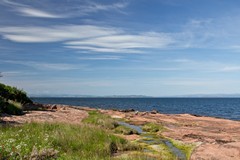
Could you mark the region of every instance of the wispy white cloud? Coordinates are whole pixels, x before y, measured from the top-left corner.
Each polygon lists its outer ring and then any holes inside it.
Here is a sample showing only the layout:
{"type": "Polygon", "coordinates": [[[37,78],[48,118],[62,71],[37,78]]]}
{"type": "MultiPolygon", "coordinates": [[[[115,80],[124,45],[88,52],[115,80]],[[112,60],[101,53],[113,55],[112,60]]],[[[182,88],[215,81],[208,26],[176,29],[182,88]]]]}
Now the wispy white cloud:
{"type": "Polygon", "coordinates": [[[102,56],[100,57],[80,57],[77,59],[84,60],[119,60],[123,57],[117,56],[102,56]]]}
{"type": "Polygon", "coordinates": [[[80,46],[72,45],[66,45],[65,47],[67,48],[79,50],[86,50],[92,52],[110,53],[130,53],[128,54],[133,53],[144,53],[140,50],[134,49],[126,49],[110,48],[103,47],[95,46],[97,47],[93,46],[84,46],[78,45],[80,46]]]}
{"type": "Polygon", "coordinates": [[[181,71],[182,69],[183,68],[179,68],[175,67],[177,68],[169,67],[154,67],[156,68],[152,67],[147,67],[143,68],[139,67],[140,68],[136,68],[137,70],[150,71],[181,71]]]}
{"type": "Polygon", "coordinates": [[[63,42],[64,47],[80,50],[85,50],[95,52],[101,52],[124,53],[141,53],[143,48],[154,49],[158,49],[165,48],[174,43],[174,39],[171,38],[168,34],[164,33],[148,32],[144,33],[132,34],[122,30],[118,28],[110,27],[105,27],[89,25],[69,25],[65,26],[39,27],[0,27],[0,33],[4,38],[15,42],[28,43],[36,43],[59,42],[63,42]]]}
{"type": "Polygon", "coordinates": [[[16,64],[30,67],[40,70],[60,70],[58,71],[65,70],[72,70],[82,68],[85,66],[78,66],[70,64],[64,63],[51,63],[43,62],[27,61],[16,61],[8,60],[3,62],[7,63],[16,64]]]}
{"type": "Polygon", "coordinates": [[[175,79],[167,79],[159,80],[163,85],[172,86],[190,87],[198,86],[201,87],[218,87],[219,89],[219,86],[230,84],[234,84],[232,83],[238,84],[239,82],[235,80],[227,79],[219,81],[218,79],[204,78],[177,78],[175,79]]]}
{"type": "Polygon", "coordinates": [[[182,63],[190,63],[195,61],[190,59],[180,58],[182,59],[176,59],[166,60],[164,61],[169,62],[182,63]]]}
{"type": "Polygon", "coordinates": [[[35,72],[36,73],[24,71],[3,71],[2,73],[3,77],[23,77],[23,76],[27,77],[32,76],[38,74],[35,72]]]}
{"type": "Polygon", "coordinates": [[[13,10],[17,12],[21,15],[24,16],[42,18],[63,18],[74,17],[83,16],[102,11],[118,11],[122,12],[122,8],[123,9],[128,6],[128,2],[117,2],[108,4],[104,3],[97,3],[93,1],[72,1],[58,4],[57,8],[55,3],[53,3],[49,2],[48,5],[41,4],[32,2],[30,3],[24,3],[24,1],[16,1],[18,2],[11,0],[2,0],[0,3],[6,6],[13,8],[13,10]]]}
{"type": "Polygon", "coordinates": [[[80,7],[82,13],[88,13],[101,11],[105,11],[118,10],[118,11],[128,6],[130,4],[126,2],[119,2],[111,4],[100,4],[95,2],[91,2],[91,1],[83,7],[80,7]]]}
{"type": "Polygon", "coordinates": [[[98,37],[82,41],[74,41],[66,42],[67,47],[72,48],[76,48],[81,47],[79,48],[86,47],[92,47],[88,49],[90,49],[101,52],[112,52],[117,51],[115,52],[120,52],[137,51],[136,49],[145,48],[151,48],[149,49],[158,48],[164,48],[173,43],[174,41],[173,39],[166,34],[154,33],[141,33],[143,34],[134,35],[128,34],[114,35],[98,37]],[[105,50],[108,49],[110,50],[105,50]]]}
{"type": "Polygon", "coordinates": [[[8,6],[13,6],[22,7],[26,7],[27,5],[22,4],[11,0],[2,0],[0,3],[8,6]]]}
{"type": "Polygon", "coordinates": [[[236,15],[230,16],[224,16],[216,18],[194,19],[190,19],[182,28],[180,32],[174,35],[173,36],[178,40],[178,44],[177,46],[185,48],[201,48],[222,49],[236,49],[236,48],[239,44],[239,37],[235,36],[240,34],[240,32],[238,29],[240,26],[240,21],[237,13],[236,15]]]}
{"type": "Polygon", "coordinates": [[[46,11],[29,6],[31,5],[24,4],[20,2],[16,2],[9,0],[2,0],[2,2],[0,2],[0,4],[6,5],[7,6],[13,8],[13,10],[19,13],[20,13],[20,15],[31,17],[46,18],[62,18],[66,17],[61,14],[56,14],[46,11]]]}
{"type": "Polygon", "coordinates": [[[30,43],[38,43],[57,42],[71,40],[81,40],[89,38],[102,36],[118,34],[122,31],[115,28],[107,27],[103,27],[88,25],[66,25],[65,26],[61,26],[39,27],[0,27],[0,32],[4,38],[15,42],[30,43]]]}
{"type": "Polygon", "coordinates": [[[158,61],[160,65],[150,66],[146,66],[136,67],[134,66],[130,67],[126,67],[114,68],[116,67],[108,68],[101,68],[99,69],[118,70],[137,71],[141,71],[166,72],[176,72],[188,74],[196,73],[211,74],[215,74],[231,72],[240,72],[240,66],[235,64],[231,64],[231,62],[224,61],[226,62],[220,61],[206,60],[186,59],[169,59],[165,60],[162,60],[158,61]]]}
{"type": "Polygon", "coordinates": [[[239,72],[240,70],[240,66],[225,66],[227,67],[220,68],[219,71],[226,72],[239,72]]]}
{"type": "MultiPolygon", "coordinates": [[[[237,17],[224,17],[217,19],[192,19],[181,28],[179,32],[169,33],[147,32],[149,31],[131,34],[121,29],[112,27],[106,27],[90,25],[66,25],[60,26],[38,27],[34,26],[26,27],[12,27],[8,26],[4,27],[0,27],[0,34],[6,39],[17,42],[32,43],[57,42],[64,41],[64,47],[79,50],[84,50],[92,52],[110,52],[115,53],[119,52],[124,53],[141,53],[143,48],[150,49],[158,49],[165,48],[163,49],[208,48],[218,48],[237,49],[239,39],[236,35],[240,34],[240,33],[236,26],[240,26],[240,22],[237,17]]],[[[55,8],[43,10],[39,6],[39,8],[23,4],[13,1],[5,0],[1,3],[16,7],[14,9],[23,15],[28,16],[48,18],[61,18],[71,16],[59,11],[55,11],[55,8]]],[[[120,2],[109,4],[100,4],[91,1],[82,5],[71,5],[71,7],[76,7],[72,10],[78,10],[75,12],[81,12],[79,15],[111,10],[119,10],[128,6],[128,3],[124,2],[120,2]]],[[[69,13],[72,14],[71,10],[69,13]]]]}
{"type": "Polygon", "coordinates": [[[32,17],[47,18],[64,18],[64,16],[63,15],[59,15],[51,13],[37,9],[32,8],[28,7],[20,7],[22,8],[18,8],[17,11],[21,13],[22,15],[32,17]]]}
{"type": "Polygon", "coordinates": [[[175,59],[167,61],[169,62],[177,63],[178,64],[178,68],[182,70],[183,71],[189,71],[211,73],[218,73],[235,72],[239,72],[240,70],[240,66],[233,65],[229,62],[216,61],[208,60],[202,60],[184,59],[175,59]]]}
{"type": "Polygon", "coordinates": [[[231,62],[223,62],[215,61],[207,60],[209,61],[204,60],[204,61],[199,60],[185,59],[175,59],[171,60],[167,60],[167,62],[180,63],[179,67],[178,65],[179,70],[186,71],[200,71],[205,72],[216,73],[223,72],[221,73],[234,72],[240,72],[240,66],[238,65],[234,65],[229,63],[231,62]]]}

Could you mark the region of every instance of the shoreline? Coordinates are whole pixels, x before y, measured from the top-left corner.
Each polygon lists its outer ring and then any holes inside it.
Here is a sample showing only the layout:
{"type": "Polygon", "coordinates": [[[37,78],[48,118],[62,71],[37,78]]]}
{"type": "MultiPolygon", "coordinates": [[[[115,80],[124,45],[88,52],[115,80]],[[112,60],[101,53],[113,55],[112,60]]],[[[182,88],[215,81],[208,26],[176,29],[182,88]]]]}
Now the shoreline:
{"type": "MultiPolygon", "coordinates": [[[[103,114],[108,115],[115,119],[122,119],[134,125],[141,126],[147,123],[153,123],[158,124],[164,127],[165,129],[161,134],[162,136],[185,143],[190,144],[197,144],[191,156],[191,159],[200,159],[198,158],[207,159],[211,158],[220,159],[231,159],[235,160],[239,159],[240,151],[240,122],[232,120],[211,117],[199,116],[187,114],[161,114],[156,111],[146,112],[140,112],[133,110],[121,110],[123,111],[113,110],[97,109],[88,107],[61,105],[56,104],[52,105],[47,105],[37,104],[34,106],[25,106],[30,110],[34,109],[34,107],[41,108],[41,110],[37,111],[27,111],[25,115],[19,116],[3,116],[2,120],[6,122],[16,123],[37,122],[60,122],[74,124],[81,124],[81,121],[88,116],[88,111],[97,111],[103,114]]],[[[138,135],[132,135],[123,137],[129,140],[135,140],[139,138],[138,135]]]]}
{"type": "Polygon", "coordinates": [[[239,109],[240,99],[236,98],[232,99],[226,98],[218,100],[211,100],[204,98],[192,100],[192,98],[187,98],[186,101],[182,98],[179,99],[174,97],[171,101],[169,98],[158,98],[152,99],[146,98],[144,101],[144,98],[127,98],[127,100],[120,98],[93,98],[93,100],[90,98],[69,98],[71,99],[65,98],[61,98],[39,98],[33,99],[33,101],[45,104],[60,104],[81,106],[83,105],[95,108],[99,107],[103,109],[114,109],[119,110],[132,108],[138,111],[142,111],[143,112],[148,111],[157,110],[162,113],[167,114],[183,114],[188,113],[194,115],[205,116],[210,117],[221,118],[240,121],[239,113],[239,109]]]}

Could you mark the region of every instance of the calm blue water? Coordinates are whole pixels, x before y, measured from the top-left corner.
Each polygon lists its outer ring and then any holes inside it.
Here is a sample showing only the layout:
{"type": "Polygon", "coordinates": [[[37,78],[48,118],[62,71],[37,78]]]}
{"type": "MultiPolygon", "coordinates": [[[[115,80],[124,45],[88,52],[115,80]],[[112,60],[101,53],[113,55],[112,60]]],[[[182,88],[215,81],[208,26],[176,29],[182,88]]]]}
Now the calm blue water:
{"type": "Polygon", "coordinates": [[[219,117],[229,119],[236,120],[240,120],[240,98],[31,98],[35,102],[46,104],[62,104],[78,106],[87,106],[96,108],[111,109],[128,109],[132,108],[136,110],[142,111],[146,111],[157,110],[162,113],[173,114],[187,113],[205,116],[219,117]]]}

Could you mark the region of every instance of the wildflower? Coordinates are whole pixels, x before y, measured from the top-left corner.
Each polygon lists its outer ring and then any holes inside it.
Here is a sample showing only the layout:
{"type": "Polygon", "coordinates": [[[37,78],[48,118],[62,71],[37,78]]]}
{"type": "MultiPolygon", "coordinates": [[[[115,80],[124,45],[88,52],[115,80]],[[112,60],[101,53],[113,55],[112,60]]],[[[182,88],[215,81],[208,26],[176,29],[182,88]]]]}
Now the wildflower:
{"type": "Polygon", "coordinates": [[[16,146],[17,151],[18,150],[21,149],[21,145],[20,144],[16,146]]]}
{"type": "Polygon", "coordinates": [[[16,142],[15,141],[15,139],[11,138],[7,141],[10,143],[16,142]]]}

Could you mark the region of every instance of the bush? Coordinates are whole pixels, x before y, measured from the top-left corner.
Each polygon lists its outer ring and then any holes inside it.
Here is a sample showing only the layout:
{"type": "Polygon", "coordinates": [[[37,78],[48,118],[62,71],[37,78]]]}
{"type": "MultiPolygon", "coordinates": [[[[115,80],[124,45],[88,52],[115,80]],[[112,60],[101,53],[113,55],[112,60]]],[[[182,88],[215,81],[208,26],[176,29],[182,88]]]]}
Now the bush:
{"type": "Polygon", "coordinates": [[[0,98],[0,113],[6,113],[12,115],[22,115],[23,113],[22,104],[11,100],[6,101],[6,100],[1,97],[0,98]]]}
{"type": "Polygon", "coordinates": [[[5,107],[3,108],[3,112],[8,114],[15,115],[19,115],[23,114],[22,105],[20,103],[9,100],[5,107]]]}
{"type": "Polygon", "coordinates": [[[27,96],[26,92],[25,92],[22,90],[20,90],[15,87],[13,87],[0,83],[0,97],[1,97],[7,100],[12,100],[18,102],[22,104],[32,103],[32,100],[29,98],[27,96]]]}
{"type": "Polygon", "coordinates": [[[18,89],[15,87],[13,87],[0,83],[0,113],[4,113],[16,115],[19,115],[23,114],[23,110],[22,105],[29,104],[33,103],[32,102],[30,98],[28,98],[26,92],[23,91],[18,89]]]}
{"type": "Polygon", "coordinates": [[[0,99],[0,113],[3,113],[3,109],[6,104],[3,98],[1,96],[0,99]]]}

